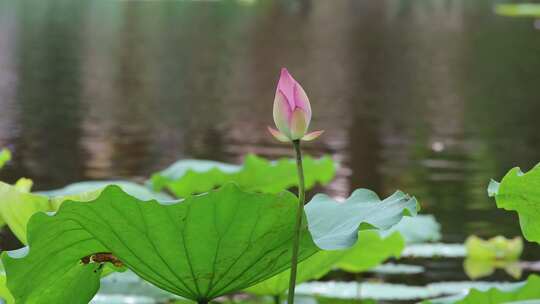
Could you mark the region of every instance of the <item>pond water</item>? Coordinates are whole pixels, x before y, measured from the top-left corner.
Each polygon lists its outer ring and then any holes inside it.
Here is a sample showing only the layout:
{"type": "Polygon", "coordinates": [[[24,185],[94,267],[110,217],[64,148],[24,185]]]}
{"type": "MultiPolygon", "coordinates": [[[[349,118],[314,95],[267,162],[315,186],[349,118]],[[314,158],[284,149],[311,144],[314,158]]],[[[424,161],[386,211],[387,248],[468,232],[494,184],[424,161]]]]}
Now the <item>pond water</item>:
{"type": "MultiPolygon", "coordinates": [[[[485,237],[501,234],[510,237],[521,235],[516,215],[498,210],[485,191],[490,178],[499,178],[514,165],[528,169],[540,160],[540,133],[537,128],[540,111],[540,34],[534,27],[532,19],[503,17],[493,14],[494,1],[477,0],[281,1],[120,1],[106,0],[80,1],[64,0],[20,1],[0,0],[0,145],[12,149],[15,159],[0,175],[1,179],[12,182],[22,175],[34,179],[36,190],[55,188],[79,180],[144,177],[180,158],[203,158],[239,163],[247,152],[270,157],[292,155],[291,149],[268,136],[265,126],[272,125],[273,96],[280,68],[285,65],[303,85],[310,97],[314,113],[312,128],[327,130],[321,139],[304,147],[312,155],[330,154],[342,164],[335,181],[322,190],[335,196],[347,196],[354,188],[367,187],[385,196],[398,188],[418,196],[425,213],[434,214],[442,225],[443,242],[462,242],[470,233],[485,237]]],[[[405,279],[411,283],[466,279],[460,260],[425,261],[428,272],[405,279]]],[[[538,246],[528,246],[523,257],[528,260],[540,259],[538,246]]],[[[492,279],[510,279],[499,271],[492,279]]]]}

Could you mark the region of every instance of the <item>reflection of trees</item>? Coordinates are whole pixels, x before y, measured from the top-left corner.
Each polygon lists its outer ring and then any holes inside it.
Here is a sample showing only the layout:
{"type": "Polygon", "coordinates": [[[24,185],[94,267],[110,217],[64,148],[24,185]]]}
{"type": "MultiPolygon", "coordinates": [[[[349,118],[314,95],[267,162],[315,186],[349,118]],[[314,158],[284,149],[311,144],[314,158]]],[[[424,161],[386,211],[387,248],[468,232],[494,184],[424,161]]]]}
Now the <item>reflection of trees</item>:
{"type": "MultiPolygon", "coordinates": [[[[463,79],[470,117],[471,124],[470,129],[486,140],[486,147],[496,166],[495,176],[502,176],[510,167],[518,165],[528,169],[539,161],[540,134],[538,130],[538,118],[540,114],[539,89],[540,71],[538,67],[540,61],[538,54],[540,43],[537,32],[530,25],[530,19],[506,18],[494,15],[487,15],[480,18],[469,18],[466,26],[476,29],[474,34],[467,36],[466,56],[468,69],[464,72],[463,79]],[[486,23],[493,25],[488,27],[482,25],[486,23]]],[[[482,8],[490,9],[489,5],[483,5],[482,8]]]]}
{"type": "Polygon", "coordinates": [[[80,133],[79,75],[80,71],[79,58],[81,18],[86,5],[82,2],[58,1],[38,3],[31,2],[18,2],[12,7],[18,14],[17,51],[18,49],[17,68],[18,79],[17,96],[20,107],[19,115],[20,137],[16,145],[17,154],[15,155],[18,165],[25,166],[23,170],[33,177],[41,180],[40,185],[51,184],[59,185],[65,181],[79,179],[83,160],[78,144],[80,133]]]}
{"type": "MultiPolygon", "coordinates": [[[[466,27],[474,30],[465,39],[464,58],[468,58],[461,78],[466,102],[467,124],[467,131],[482,139],[482,144],[472,152],[477,162],[487,170],[483,175],[484,183],[490,178],[500,179],[511,167],[520,166],[526,171],[540,161],[538,150],[540,146],[540,135],[538,131],[538,117],[540,113],[539,93],[538,84],[540,77],[538,52],[540,48],[538,34],[530,25],[530,20],[517,18],[506,18],[490,14],[483,14],[467,19],[466,27]]],[[[487,221],[497,219],[499,226],[513,227],[514,234],[521,234],[517,225],[517,216],[501,210],[494,210],[494,201],[488,198],[486,202],[493,209],[480,215],[487,221]]],[[[477,6],[477,10],[491,10],[492,3],[480,2],[477,6]]],[[[526,250],[526,254],[531,252],[526,250]]]]}
{"type": "Polygon", "coordinates": [[[238,41],[245,21],[249,20],[234,2],[212,3],[174,2],[126,2],[98,1],[81,4],[60,0],[50,2],[13,5],[9,8],[17,9],[19,62],[17,66],[21,84],[17,91],[21,114],[21,139],[17,144],[17,156],[25,159],[17,164],[24,164],[30,175],[38,178],[38,184],[43,185],[39,177],[52,177],[50,183],[57,184],[87,177],[100,178],[116,175],[145,174],[172,161],[183,154],[198,157],[216,158],[216,153],[220,154],[222,137],[226,127],[220,122],[226,114],[221,106],[229,94],[229,81],[238,41]]]}
{"type": "MultiPolygon", "coordinates": [[[[17,27],[16,16],[10,13],[12,5],[4,2],[0,2],[0,147],[4,147],[13,148],[10,144],[12,140],[16,135],[16,97],[17,75],[15,60],[16,56],[16,38],[17,27]]],[[[11,181],[17,178],[10,176],[10,172],[4,168],[0,173],[2,177],[8,177],[2,179],[11,181]]]]}
{"type": "Polygon", "coordinates": [[[87,16],[87,67],[89,71],[85,80],[85,99],[93,115],[85,123],[87,149],[91,150],[92,173],[107,177],[113,172],[127,175],[148,173],[180,157],[220,158],[223,125],[219,123],[223,118],[222,104],[228,90],[228,78],[232,69],[233,55],[230,49],[234,44],[229,39],[238,31],[242,18],[237,18],[239,13],[231,3],[216,3],[209,6],[208,3],[172,2],[146,3],[137,2],[125,3],[120,2],[108,3],[99,2],[100,7],[94,7],[94,11],[111,11],[104,8],[113,5],[116,9],[114,14],[87,16]],[[104,49],[94,49],[95,44],[103,45],[104,49]]]}
{"type": "MultiPolygon", "coordinates": [[[[358,35],[350,41],[356,56],[349,56],[358,73],[351,74],[352,83],[360,83],[362,88],[355,92],[356,118],[366,122],[354,122],[351,131],[351,164],[353,171],[353,182],[363,179],[368,186],[379,188],[385,192],[400,187],[418,196],[428,212],[434,212],[445,228],[449,239],[460,240],[461,236],[474,230],[478,233],[494,234],[493,225],[488,224],[496,213],[494,204],[485,194],[485,188],[491,172],[492,162],[486,153],[485,144],[470,128],[472,124],[467,96],[465,88],[472,85],[462,83],[463,76],[471,65],[467,62],[466,51],[469,47],[467,37],[476,35],[464,23],[468,14],[480,16],[492,13],[483,7],[474,7],[462,1],[432,1],[428,3],[419,1],[383,1],[355,4],[358,11],[370,12],[357,18],[355,29],[358,35]],[[367,27],[372,35],[361,35],[367,27]],[[375,149],[367,154],[368,149],[375,149]]],[[[506,233],[509,228],[505,227],[500,230],[506,233]]]]}
{"type": "Polygon", "coordinates": [[[87,162],[86,174],[91,177],[105,178],[116,175],[131,175],[136,174],[148,166],[156,130],[154,122],[158,121],[155,115],[154,91],[147,78],[150,71],[148,56],[145,52],[146,46],[142,37],[145,24],[138,19],[136,9],[130,2],[120,7],[118,3],[96,2],[92,12],[104,11],[108,14],[90,14],[86,16],[85,51],[84,91],[83,100],[88,110],[84,123],[84,135],[82,141],[90,157],[87,162]],[[114,10],[108,10],[112,5],[114,10]],[[101,48],[94,48],[99,44],[101,48]]]}

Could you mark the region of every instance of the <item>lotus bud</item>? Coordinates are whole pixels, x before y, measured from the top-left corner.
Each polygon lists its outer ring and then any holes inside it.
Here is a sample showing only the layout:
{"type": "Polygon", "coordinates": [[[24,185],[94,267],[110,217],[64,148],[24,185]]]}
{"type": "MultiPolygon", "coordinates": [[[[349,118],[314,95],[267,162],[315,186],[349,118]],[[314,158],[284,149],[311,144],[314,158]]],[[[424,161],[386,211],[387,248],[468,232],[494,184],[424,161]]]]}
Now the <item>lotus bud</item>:
{"type": "Polygon", "coordinates": [[[274,102],[273,112],[274,122],[278,130],[268,127],[271,134],[277,139],[284,142],[299,140],[304,140],[308,141],[313,140],[321,135],[324,131],[315,131],[307,134],[307,132],[311,119],[312,112],[309,100],[301,85],[290,75],[286,68],[282,68],[280,78],[277,87],[274,102]]]}

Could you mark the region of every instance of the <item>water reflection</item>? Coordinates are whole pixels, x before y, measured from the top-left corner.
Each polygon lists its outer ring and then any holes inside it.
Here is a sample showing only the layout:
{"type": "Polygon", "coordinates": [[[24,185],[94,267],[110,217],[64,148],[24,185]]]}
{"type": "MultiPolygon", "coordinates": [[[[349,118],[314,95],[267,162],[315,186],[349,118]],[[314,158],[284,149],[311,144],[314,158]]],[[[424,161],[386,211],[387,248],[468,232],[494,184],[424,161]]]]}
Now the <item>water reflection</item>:
{"type": "MultiPolygon", "coordinates": [[[[344,198],[353,188],[367,187],[386,195],[398,187],[418,196],[426,213],[434,213],[442,223],[445,241],[460,242],[471,232],[484,236],[521,234],[513,215],[496,210],[484,191],[491,177],[499,177],[514,164],[528,168],[538,161],[540,136],[535,125],[540,110],[538,82],[540,75],[538,56],[540,41],[529,20],[505,18],[492,14],[493,1],[440,0],[330,1],[239,1],[105,1],[76,2],[65,0],[22,2],[0,1],[0,146],[8,146],[16,152],[13,164],[0,174],[11,182],[21,175],[34,178],[39,189],[57,187],[76,180],[144,176],[182,157],[238,161],[248,152],[274,157],[292,154],[289,148],[273,141],[264,128],[272,123],[271,108],[279,68],[286,65],[308,91],[315,113],[313,125],[326,131],[322,139],[305,147],[312,154],[331,153],[342,165],[337,178],[325,191],[344,198]]],[[[539,253],[528,249],[529,257],[539,257],[539,253]]]]}

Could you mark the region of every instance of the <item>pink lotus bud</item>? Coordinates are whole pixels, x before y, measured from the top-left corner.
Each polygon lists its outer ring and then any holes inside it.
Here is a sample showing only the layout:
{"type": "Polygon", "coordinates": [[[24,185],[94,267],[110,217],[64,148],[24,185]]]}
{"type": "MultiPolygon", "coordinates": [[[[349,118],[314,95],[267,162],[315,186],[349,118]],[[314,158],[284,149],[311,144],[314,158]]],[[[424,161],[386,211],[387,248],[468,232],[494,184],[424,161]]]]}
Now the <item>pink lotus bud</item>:
{"type": "Polygon", "coordinates": [[[321,135],[323,131],[316,131],[306,134],[308,129],[312,114],[309,100],[305,92],[301,86],[289,73],[286,68],[282,68],[280,78],[277,87],[275,96],[273,113],[274,121],[278,130],[268,127],[271,134],[277,139],[284,142],[295,140],[312,140],[321,135]]]}

